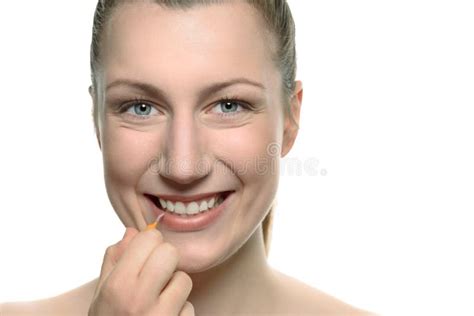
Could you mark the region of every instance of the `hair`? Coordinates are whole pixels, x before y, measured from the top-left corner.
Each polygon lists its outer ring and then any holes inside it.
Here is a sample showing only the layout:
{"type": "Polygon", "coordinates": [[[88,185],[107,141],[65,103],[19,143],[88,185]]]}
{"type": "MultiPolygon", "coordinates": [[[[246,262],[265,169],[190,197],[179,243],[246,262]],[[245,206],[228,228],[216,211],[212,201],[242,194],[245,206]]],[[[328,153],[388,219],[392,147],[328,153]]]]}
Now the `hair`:
{"type": "MultiPolygon", "coordinates": [[[[260,13],[264,20],[268,29],[276,41],[276,49],[274,53],[274,61],[280,72],[282,77],[283,89],[282,94],[284,102],[286,114],[290,116],[294,123],[298,129],[298,125],[291,115],[291,100],[295,88],[296,66],[295,31],[295,26],[291,11],[286,0],[243,0],[252,6],[260,13]]],[[[127,2],[131,2],[134,0],[99,0],[94,15],[90,60],[93,91],[97,91],[97,81],[96,77],[101,60],[101,56],[100,52],[102,35],[104,31],[104,27],[112,14],[115,8],[122,3],[127,2]]],[[[148,1],[168,8],[181,9],[185,10],[198,5],[208,5],[226,2],[230,0],[148,0],[148,1]]],[[[262,222],[263,236],[266,254],[268,257],[270,246],[273,218],[275,204],[274,203],[262,222]]],[[[93,116],[94,124],[97,134],[98,118],[97,93],[94,93],[94,99],[93,116]]]]}

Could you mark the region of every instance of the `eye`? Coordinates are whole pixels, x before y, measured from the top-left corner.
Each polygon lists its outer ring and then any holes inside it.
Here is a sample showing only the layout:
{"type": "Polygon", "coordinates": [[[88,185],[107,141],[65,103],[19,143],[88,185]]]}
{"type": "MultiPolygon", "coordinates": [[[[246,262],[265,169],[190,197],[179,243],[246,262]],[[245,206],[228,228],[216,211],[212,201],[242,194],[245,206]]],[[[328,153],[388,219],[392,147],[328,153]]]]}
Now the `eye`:
{"type": "Polygon", "coordinates": [[[224,114],[225,113],[234,112],[238,110],[240,106],[241,105],[237,103],[232,101],[227,101],[223,102],[220,102],[219,104],[220,108],[224,114]]]}
{"type": "Polygon", "coordinates": [[[151,116],[155,115],[160,112],[156,109],[156,108],[144,101],[142,101],[138,100],[123,106],[122,112],[126,112],[125,113],[134,117],[137,119],[146,119],[151,116]],[[155,114],[153,114],[153,111],[155,111],[155,114]]]}
{"type": "Polygon", "coordinates": [[[240,102],[236,100],[225,99],[217,102],[212,108],[211,112],[213,112],[219,115],[227,116],[230,115],[234,115],[247,110],[249,109],[249,106],[248,106],[242,102],[240,102]]]}

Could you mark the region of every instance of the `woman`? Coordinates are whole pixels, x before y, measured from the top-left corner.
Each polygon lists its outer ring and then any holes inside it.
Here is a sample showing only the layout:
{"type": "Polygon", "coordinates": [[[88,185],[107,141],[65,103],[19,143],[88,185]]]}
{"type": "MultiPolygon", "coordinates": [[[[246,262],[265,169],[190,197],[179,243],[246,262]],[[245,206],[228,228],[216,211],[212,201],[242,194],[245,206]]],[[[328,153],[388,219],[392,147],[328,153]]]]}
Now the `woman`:
{"type": "Polygon", "coordinates": [[[90,89],[94,105],[94,120],[98,143],[103,155],[106,186],[109,199],[126,229],[123,239],[106,250],[99,278],[60,296],[36,302],[3,305],[2,315],[30,314],[65,315],[303,315],[358,315],[367,314],[270,268],[266,262],[271,224],[271,208],[277,192],[279,159],[289,152],[297,135],[303,85],[295,79],[294,25],[286,1],[172,1],[103,1],[99,2],[95,16],[91,58],[93,84],[90,89]],[[158,229],[149,230],[145,228],[163,213],[158,229]]]}

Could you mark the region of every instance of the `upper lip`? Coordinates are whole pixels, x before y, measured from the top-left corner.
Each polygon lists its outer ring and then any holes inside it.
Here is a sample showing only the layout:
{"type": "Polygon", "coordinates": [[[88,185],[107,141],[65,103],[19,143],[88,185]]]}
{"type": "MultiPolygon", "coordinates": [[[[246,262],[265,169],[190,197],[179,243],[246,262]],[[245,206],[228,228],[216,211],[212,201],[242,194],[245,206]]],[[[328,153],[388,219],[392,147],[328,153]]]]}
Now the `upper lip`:
{"type": "Polygon", "coordinates": [[[224,194],[232,191],[217,191],[215,192],[205,193],[194,195],[187,196],[177,195],[170,195],[158,194],[154,195],[154,196],[164,200],[178,202],[188,202],[201,200],[215,196],[218,194],[224,194]]]}

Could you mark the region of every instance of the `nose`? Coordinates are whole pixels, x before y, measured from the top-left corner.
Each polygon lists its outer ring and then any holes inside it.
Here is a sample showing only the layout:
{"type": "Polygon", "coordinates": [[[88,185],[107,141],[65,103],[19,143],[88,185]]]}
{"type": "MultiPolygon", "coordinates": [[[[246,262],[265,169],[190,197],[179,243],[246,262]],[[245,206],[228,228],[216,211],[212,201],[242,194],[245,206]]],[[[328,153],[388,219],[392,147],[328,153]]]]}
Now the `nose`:
{"type": "Polygon", "coordinates": [[[205,143],[201,136],[201,134],[192,114],[193,113],[175,113],[168,126],[165,140],[164,149],[161,156],[163,160],[160,176],[169,182],[185,185],[196,182],[205,177],[210,171],[210,166],[208,156],[205,151],[205,143]]]}

